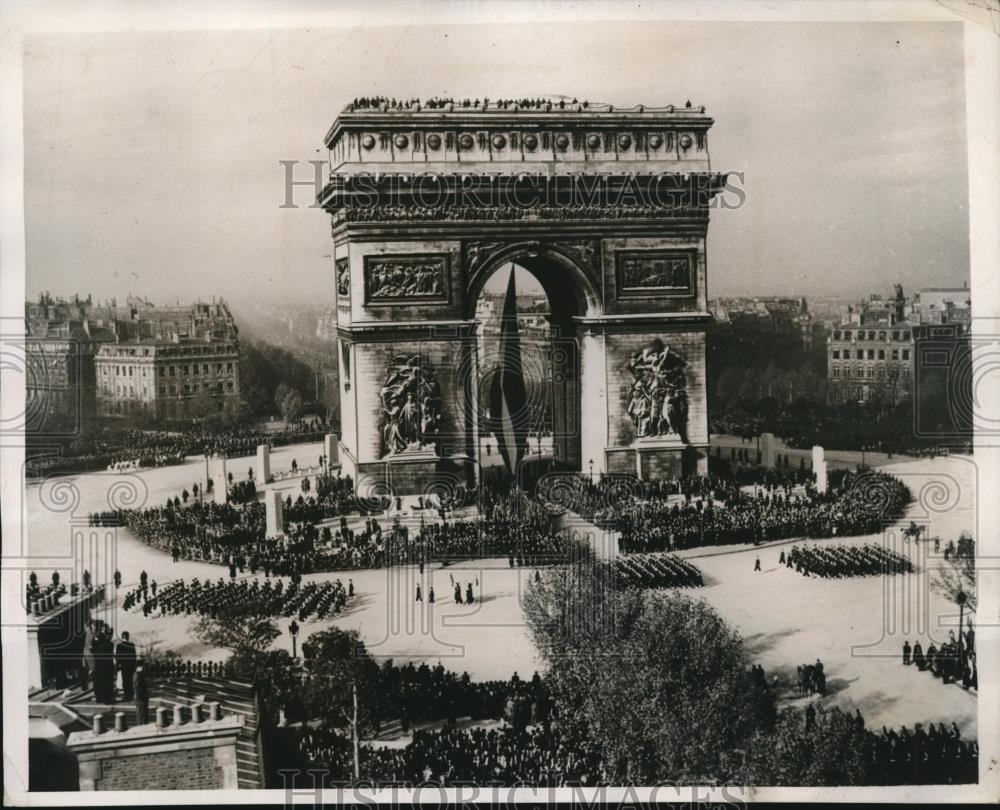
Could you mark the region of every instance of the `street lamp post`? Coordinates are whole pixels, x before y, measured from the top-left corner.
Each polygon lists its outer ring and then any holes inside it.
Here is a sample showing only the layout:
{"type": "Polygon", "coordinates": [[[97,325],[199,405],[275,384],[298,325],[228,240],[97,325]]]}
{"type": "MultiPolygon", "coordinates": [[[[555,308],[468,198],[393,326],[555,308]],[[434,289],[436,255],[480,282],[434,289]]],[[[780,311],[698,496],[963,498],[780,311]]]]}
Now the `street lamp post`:
{"type": "Polygon", "coordinates": [[[293,619],[289,626],[289,633],[292,639],[293,655],[293,659],[297,658],[297,637],[299,630],[299,626],[295,620],[293,619]]]}
{"type": "Polygon", "coordinates": [[[958,657],[959,665],[963,666],[963,650],[964,606],[967,600],[967,597],[963,590],[960,590],[956,596],[956,601],[960,608],[959,630],[958,637],[958,657]]]}
{"type": "Polygon", "coordinates": [[[592,484],[594,480],[593,471],[593,469],[594,461],[591,459],[588,461],[590,474],[590,480],[592,484]]]}

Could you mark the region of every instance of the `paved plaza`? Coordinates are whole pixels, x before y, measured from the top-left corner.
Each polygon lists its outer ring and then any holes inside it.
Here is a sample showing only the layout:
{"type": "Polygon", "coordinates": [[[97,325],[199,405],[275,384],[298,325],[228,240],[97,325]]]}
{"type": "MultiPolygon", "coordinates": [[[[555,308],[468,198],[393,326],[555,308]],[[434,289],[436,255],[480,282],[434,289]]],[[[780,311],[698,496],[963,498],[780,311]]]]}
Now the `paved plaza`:
{"type": "MultiPolygon", "coordinates": [[[[784,541],[756,548],[748,546],[698,548],[680,552],[704,571],[706,586],[698,590],[743,637],[750,654],[777,683],[782,702],[796,703],[796,666],[823,659],[829,694],[820,703],[862,712],[870,728],[955,721],[966,736],[976,732],[976,701],[974,695],[900,663],[903,640],[941,643],[958,623],[954,608],[928,587],[931,571],[939,563],[928,541],[906,542],[900,529],[912,520],[928,526],[928,536],[940,536],[945,543],[966,529],[975,532],[976,468],[971,457],[954,457],[902,461],[881,467],[905,481],[915,497],[898,529],[886,531],[884,541],[912,559],[919,571],[908,576],[837,579],[808,578],[778,564],[779,554],[797,541],[784,541]],[[763,571],[753,571],[758,555],[763,571]]],[[[424,601],[413,600],[420,574],[416,567],[338,572],[305,576],[305,580],[353,579],[356,595],[341,616],[304,622],[299,641],[330,624],[358,630],[373,655],[403,661],[438,663],[479,680],[509,678],[514,671],[527,678],[541,665],[524,625],[520,599],[530,585],[535,569],[510,569],[506,558],[427,567],[422,580],[424,601]],[[472,605],[454,605],[454,581],[464,590],[471,582],[477,601],[472,605]],[[431,584],[437,600],[432,607],[426,600],[431,584]]],[[[126,480],[140,480],[148,493],[144,505],[158,505],[204,476],[204,461],[121,476],[97,472],[70,477],[81,497],[75,511],[56,511],[50,507],[52,483],[28,485],[26,506],[30,554],[47,560],[71,554],[71,519],[108,506],[108,491],[126,480]]],[[[149,619],[115,608],[113,620],[118,631],[129,630],[142,649],[152,645],[190,659],[223,661],[226,652],[201,645],[189,632],[194,618],[172,616],[149,619]]],[[[114,549],[126,585],[136,582],[142,568],[162,586],[177,578],[229,578],[225,567],[190,561],[171,563],[169,556],[149,548],[119,528],[114,549]]],[[[282,447],[272,453],[272,469],[284,471],[295,457],[300,466],[316,463],[321,444],[282,447]]],[[[807,543],[845,543],[884,542],[881,536],[819,540],[807,543]]],[[[238,479],[246,476],[251,457],[228,462],[238,479]]],[[[274,644],[290,650],[291,640],[285,632],[274,644]]],[[[39,578],[47,578],[46,568],[39,566],[39,578]]]]}

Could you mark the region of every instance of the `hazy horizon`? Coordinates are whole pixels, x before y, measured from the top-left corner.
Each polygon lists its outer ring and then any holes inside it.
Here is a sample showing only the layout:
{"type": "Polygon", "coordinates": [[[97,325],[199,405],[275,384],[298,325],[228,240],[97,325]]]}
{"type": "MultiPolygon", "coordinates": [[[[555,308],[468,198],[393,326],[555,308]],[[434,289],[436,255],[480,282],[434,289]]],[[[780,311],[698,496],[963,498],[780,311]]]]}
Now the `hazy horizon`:
{"type": "Polygon", "coordinates": [[[223,296],[234,303],[285,299],[325,305],[334,302],[329,217],[310,207],[311,188],[296,188],[297,209],[281,209],[285,194],[282,160],[299,160],[298,180],[312,177],[308,161],[327,158],[321,139],[344,104],[358,95],[514,97],[560,93],[618,105],[703,103],[716,122],[708,136],[713,170],[745,172],[746,205],[738,210],[713,210],[708,239],[708,297],[748,295],[866,296],[903,284],[908,294],[922,287],[962,286],[969,274],[963,41],[959,23],[843,23],[713,24],[644,22],[547,26],[498,25],[296,30],[28,35],[24,75],[27,296],[91,294],[98,300],[138,293],[158,302],[223,296]]]}

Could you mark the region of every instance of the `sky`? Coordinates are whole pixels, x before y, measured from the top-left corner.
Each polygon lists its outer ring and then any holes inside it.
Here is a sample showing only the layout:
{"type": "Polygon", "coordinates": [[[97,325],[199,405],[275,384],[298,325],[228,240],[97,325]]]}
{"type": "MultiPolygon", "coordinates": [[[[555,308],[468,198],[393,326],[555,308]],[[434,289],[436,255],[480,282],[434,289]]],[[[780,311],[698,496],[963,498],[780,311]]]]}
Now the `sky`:
{"type": "Polygon", "coordinates": [[[281,208],[285,197],[283,160],[300,160],[297,179],[311,178],[310,160],[326,159],[322,138],[343,105],[356,96],[497,98],[562,94],[620,106],[682,104],[689,99],[715,118],[708,143],[714,171],[743,171],[747,202],[741,209],[713,211],[708,238],[708,295],[887,295],[897,281],[908,291],[930,286],[960,286],[969,276],[966,154],[962,31],[958,23],[643,23],[425,26],[329,29],[28,35],[25,41],[24,91],[27,295],[91,293],[99,300],[138,292],[161,304],[212,297],[333,303],[334,281],[328,216],[311,205],[311,188],[296,189],[297,209],[281,208]]]}

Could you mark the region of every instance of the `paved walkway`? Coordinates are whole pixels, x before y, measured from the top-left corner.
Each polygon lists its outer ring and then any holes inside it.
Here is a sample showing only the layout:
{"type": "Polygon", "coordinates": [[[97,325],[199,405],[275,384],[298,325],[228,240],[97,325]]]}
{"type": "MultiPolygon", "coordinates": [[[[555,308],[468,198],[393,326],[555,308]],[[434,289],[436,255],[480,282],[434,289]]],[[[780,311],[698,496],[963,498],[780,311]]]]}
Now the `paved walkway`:
{"type": "MultiPolygon", "coordinates": [[[[861,709],[870,727],[956,720],[965,735],[976,733],[976,698],[957,685],[948,685],[899,662],[903,639],[941,642],[958,622],[953,607],[930,588],[930,572],[941,561],[928,558],[929,542],[900,547],[914,558],[921,572],[908,576],[831,580],[804,577],[777,564],[779,544],[688,550],[707,577],[708,586],[689,593],[703,597],[744,637],[749,653],[778,683],[783,699],[794,702],[795,666],[822,658],[831,692],[822,704],[861,709]],[[760,555],[764,571],[753,572],[753,556],[760,555]]],[[[522,605],[535,569],[511,569],[506,558],[427,567],[422,579],[416,567],[309,575],[306,580],[353,579],[357,596],[339,617],[304,621],[299,643],[318,630],[334,625],[358,630],[372,654],[402,663],[426,661],[478,679],[508,679],[516,670],[525,680],[542,665],[525,626],[522,605]],[[474,605],[455,605],[452,596],[455,580],[463,590],[471,582],[477,599],[474,605]],[[421,582],[425,601],[414,601],[416,582],[421,582]],[[432,584],[438,601],[432,606],[425,600],[432,584]]],[[[909,484],[915,499],[902,520],[928,524],[930,536],[955,537],[961,529],[975,529],[976,476],[974,462],[967,456],[898,462],[886,468],[909,484]]],[[[222,660],[224,652],[206,646],[191,635],[192,618],[171,616],[151,620],[116,609],[109,615],[119,630],[130,630],[140,647],[155,645],[193,659],[222,660]]],[[[226,576],[223,567],[186,561],[177,564],[118,529],[112,547],[127,582],[136,581],[142,567],[162,583],[180,577],[226,576]]],[[[28,486],[27,511],[32,554],[70,557],[75,526],[72,510],[58,511],[50,493],[43,498],[37,485],[28,486]]],[[[143,472],[146,504],[160,503],[197,479],[197,470],[186,465],[143,472]]],[[[106,507],[111,487],[125,477],[96,473],[72,477],[81,496],[75,515],[106,507]]],[[[320,445],[282,447],[271,455],[277,465],[318,455],[320,445]]],[[[283,632],[274,646],[291,650],[286,620],[278,621],[283,632]]],[[[839,540],[797,541],[826,543],[882,541],[882,536],[839,540]]]]}
{"type": "MultiPolygon", "coordinates": [[[[826,449],[824,455],[830,469],[853,469],[863,463],[869,466],[880,467],[890,464],[927,458],[896,454],[826,449]]],[[[755,458],[755,453],[758,447],[756,438],[749,443],[745,442],[738,436],[726,434],[713,434],[710,438],[710,452],[714,455],[717,447],[723,448],[721,458],[728,458],[729,448],[733,447],[751,450],[751,458],[755,458]]],[[[784,455],[789,455],[792,470],[799,466],[799,459],[806,459],[807,468],[811,465],[812,448],[801,449],[788,447],[784,441],[776,436],[774,441],[775,451],[784,455]]]]}

